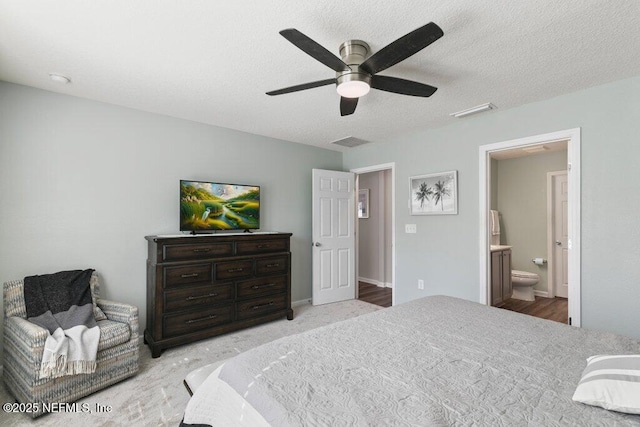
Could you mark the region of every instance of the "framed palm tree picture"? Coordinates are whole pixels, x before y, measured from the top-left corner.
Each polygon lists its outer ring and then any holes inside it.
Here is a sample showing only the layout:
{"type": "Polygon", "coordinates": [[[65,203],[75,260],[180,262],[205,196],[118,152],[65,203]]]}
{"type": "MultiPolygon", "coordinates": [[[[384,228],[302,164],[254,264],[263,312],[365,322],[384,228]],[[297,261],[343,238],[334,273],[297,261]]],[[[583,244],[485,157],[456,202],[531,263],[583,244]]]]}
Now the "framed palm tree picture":
{"type": "Polygon", "coordinates": [[[410,201],[411,215],[432,215],[457,214],[457,171],[444,172],[410,177],[410,192],[411,196],[410,201]]]}

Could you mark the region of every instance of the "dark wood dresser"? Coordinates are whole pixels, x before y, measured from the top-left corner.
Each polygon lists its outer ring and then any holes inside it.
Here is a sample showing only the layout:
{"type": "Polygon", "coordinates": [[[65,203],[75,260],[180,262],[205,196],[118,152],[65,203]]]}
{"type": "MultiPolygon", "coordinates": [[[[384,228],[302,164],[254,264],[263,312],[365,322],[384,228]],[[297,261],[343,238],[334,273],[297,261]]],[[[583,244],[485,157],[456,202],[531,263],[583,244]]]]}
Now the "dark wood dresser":
{"type": "Polygon", "coordinates": [[[285,316],[290,320],[294,319],[291,307],[291,272],[290,233],[245,233],[189,236],[145,236],[148,243],[147,276],[147,315],[144,342],[149,345],[153,358],[158,357],[164,349],[274,320],[285,316]]]}

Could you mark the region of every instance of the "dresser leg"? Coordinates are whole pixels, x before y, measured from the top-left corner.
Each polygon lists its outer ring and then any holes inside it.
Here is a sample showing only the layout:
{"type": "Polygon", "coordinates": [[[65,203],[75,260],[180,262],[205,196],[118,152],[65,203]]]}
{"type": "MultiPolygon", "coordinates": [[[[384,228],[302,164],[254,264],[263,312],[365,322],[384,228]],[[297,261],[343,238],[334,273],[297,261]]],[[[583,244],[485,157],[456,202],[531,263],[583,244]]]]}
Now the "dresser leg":
{"type": "Polygon", "coordinates": [[[150,346],[151,354],[152,354],[152,358],[156,358],[160,357],[161,353],[162,353],[162,349],[156,346],[150,346]]]}
{"type": "Polygon", "coordinates": [[[144,343],[148,346],[151,352],[152,358],[157,358],[161,355],[162,351],[162,348],[158,345],[154,341],[152,336],[148,335],[148,330],[145,330],[143,334],[143,339],[144,343]]]}
{"type": "Polygon", "coordinates": [[[292,319],[293,321],[293,310],[291,309],[290,308],[287,312],[287,320],[291,321],[292,319]]]}

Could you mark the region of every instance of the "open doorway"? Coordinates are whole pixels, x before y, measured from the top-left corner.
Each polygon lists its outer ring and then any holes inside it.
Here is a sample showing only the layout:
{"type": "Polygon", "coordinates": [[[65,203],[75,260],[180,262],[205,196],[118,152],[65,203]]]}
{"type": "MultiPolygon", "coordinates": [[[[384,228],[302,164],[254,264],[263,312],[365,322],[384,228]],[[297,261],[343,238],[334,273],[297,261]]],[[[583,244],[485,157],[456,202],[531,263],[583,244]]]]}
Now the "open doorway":
{"type": "Polygon", "coordinates": [[[567,242],[567,140],[561,140],[530,146],[496,151],[489,153],[491,176],[489,187],[491,216],[490,233],[490,256],[491,305],[501,308],[563,323],[568,323],[568,290],[566,278],[567,242]],[[561,280],[556,284],[557,276],[552,272],[557,272],[561,280]],[[554,237],[554,246],[548,243],[554,237]]]}
{"type": "MultiPolygon", "coordinates": [[[[530,301],[535,297],[553,298],[561,289],[552,272],[563,261],[561,257],[566,254],[565,264],[568,304],[567,323],[577,326],[581,323],[580,306],[580,129],[564,131],[482,146],[480,152],[480,302],[489,305],[504,305],[516,291],[521,292],[524,284],[532,277],[544,272],[544,280],[536,290],[528,289],[531,295],[518,294],[522,307],[516,311],[525,312],[530,301]],[[523,200],[499,204],[500,196],[496,184],[499,158],[507,158],[522,150],[532,154],[548,151],[552,147],[566,147],[566,161],[561,160],[561,166],[566,164],[566,180],[563,188],[561,181],[549,177],[562,175],[548,170],[539,177],[542,182],[539,191],[543,192],[543,198],[535,203],[544,207],[547,215],[526,220],[522,210],[523,200]],[[567,224],[560,226],[559,234],[552,234],[549,216],[553,216],[547,191],[549,179],[556,181],[554,185],[565,189],[564,214],[567,224]],[[530,223],[517,224],[522,217],[526,221],[540,221],[544,230],[538,238],[538,245],[532,252],[526,253],[526,239],[516,235],[531,232],[530,223]],[[514,253],[522,255],[516,262],[520,267],[536,274],[517,278],[517,289],[512,285],[513,269],[511,265],[514,253]],[[557,251],[550,245],[557,245],[556,240],[562,243],[564,251],[557,251]],[[498,205],[509,212],[503,212],[508,218],[508,223],[500,214],[498,205]],[[508,245],[515,240],[521,247],[508,245]],[[499,267],[502,271],[501,276],[494,273],[499,267]],[[559,236],[565,234],[564,242],[559,236]]],[[[524,168],[523,162],[514,162],[512,166],[524,168]]]]}
{"type": "Polygon", "coordinates": [[[371,303],[385,307],[395,304],[394,288],[395,274],[395,241],[394,218],[395,214],[394,203],[394,164],[386,164],[351,170],[356,176],[356,185],[358,196],[356,204],[356,279],[357,285],[355,298],[371,303]]]}

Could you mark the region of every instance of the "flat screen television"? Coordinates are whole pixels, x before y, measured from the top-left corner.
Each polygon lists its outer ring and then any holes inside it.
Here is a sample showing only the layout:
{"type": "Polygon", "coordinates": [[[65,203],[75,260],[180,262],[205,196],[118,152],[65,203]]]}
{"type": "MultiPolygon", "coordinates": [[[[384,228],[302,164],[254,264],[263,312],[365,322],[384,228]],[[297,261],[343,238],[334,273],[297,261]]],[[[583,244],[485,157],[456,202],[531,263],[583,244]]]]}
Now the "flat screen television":
{"type": "Polygon", "coordinates": [[[260,225],[260,186],[184,180],[180,180],[180,231],[199,232],[221,230],[247,230],[258,229],[260,225]]]}

